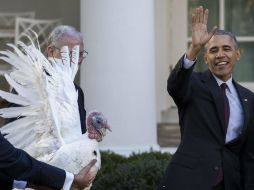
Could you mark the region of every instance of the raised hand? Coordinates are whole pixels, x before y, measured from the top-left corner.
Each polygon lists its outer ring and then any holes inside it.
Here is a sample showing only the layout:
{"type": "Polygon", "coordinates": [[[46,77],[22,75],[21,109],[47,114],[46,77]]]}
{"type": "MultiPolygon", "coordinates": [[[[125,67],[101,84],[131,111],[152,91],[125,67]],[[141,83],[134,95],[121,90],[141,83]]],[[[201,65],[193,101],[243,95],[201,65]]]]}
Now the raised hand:
{"type": "Polygon", "coordinates": [[[209,34],[207,30],[208,14],[208,9],[205,9],[205,11],[201,5],[199,8],[198,6],[192,16],[192,43],[187,55],[188,59],[193,60],[195,59],[202,48],[211,38],[215,32],[217,28],[216,25],[213,29],[209,34]]]}

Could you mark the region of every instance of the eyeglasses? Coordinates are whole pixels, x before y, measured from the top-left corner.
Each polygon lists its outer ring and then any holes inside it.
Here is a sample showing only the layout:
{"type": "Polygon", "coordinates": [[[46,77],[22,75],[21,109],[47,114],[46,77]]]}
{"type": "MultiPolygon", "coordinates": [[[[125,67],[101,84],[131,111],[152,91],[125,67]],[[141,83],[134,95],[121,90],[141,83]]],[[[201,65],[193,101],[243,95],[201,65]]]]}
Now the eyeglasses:
{"type": "MultiPolygon", "coordinates": [[[[88,54],[89,53],[85,50],[84,50],[80,52],[79,53],[79,61],[83,61],[85,59],[88,54]]],[[[60,53],[61,51],[61,49],[54,46],[53,47],[53,48],[59,51],[60,53]]],[[[72,52],[72,51],[69,51],[69,55],[71,58],[72,52]]]]}

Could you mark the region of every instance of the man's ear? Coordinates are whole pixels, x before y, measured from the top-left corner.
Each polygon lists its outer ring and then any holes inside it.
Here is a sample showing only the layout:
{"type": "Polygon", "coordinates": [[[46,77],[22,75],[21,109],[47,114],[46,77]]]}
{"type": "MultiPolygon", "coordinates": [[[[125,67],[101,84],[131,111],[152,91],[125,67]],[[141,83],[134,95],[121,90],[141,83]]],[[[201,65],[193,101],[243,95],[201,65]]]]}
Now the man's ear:
{"type": "Polygon", "coordinates": [[[243,50],[239,48],[236,50],[236,57],[237,61],[239,61],[241,56],[241,53],[243,50]]]}
{"type": "Polygon", "coordinates": [[[54,49],[52,46],[48,46],[46,50],[47,50],[47,56],[49,57],[53,57],[54,49]]]}

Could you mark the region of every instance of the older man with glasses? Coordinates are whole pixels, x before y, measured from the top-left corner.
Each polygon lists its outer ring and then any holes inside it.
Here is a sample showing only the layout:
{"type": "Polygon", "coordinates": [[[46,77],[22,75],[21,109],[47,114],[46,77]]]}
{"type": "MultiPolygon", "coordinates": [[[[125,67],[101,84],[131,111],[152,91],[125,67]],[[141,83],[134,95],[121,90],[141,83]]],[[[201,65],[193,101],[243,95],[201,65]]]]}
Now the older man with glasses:
{"type": "MultiPolygon", "coordinates": [[[[81,64],[88,53],[84,50],[84,45],[83,38],[82,34],[73,27],[71,26],[63,25],[59,25],[61,26],[58,26],[54,29],[53,30],[49,36],[48,40],[48,44],[46,50],[46,54],[48,58],[48,59],[52,64],[56,64],[58,62],[62,63],[61,57],[60,50],[63,46],[68,46],[68,47],[70,51],[70,55],[72,52],[72,48],[77,45],[79,45],[80,52],[79,53],[79,62],[77,63],[81,64]]],[[[86,111],[84,108],[84,94],[81,88],[76,84],[75,85],[75,86],[78,91],[78,101],[82,132],[83,133],[87,132],[86,131],[86,122],[85,124],[86,116],[86,111]]],[[[89,134],[92,135],[94,134],[89,134]]],[[[92,138],[94,137],[93,135],[92,138]]]]}
{"type": "MultiPolygon", "coordinates": [[[[84,46],[83,37],[81,33],[82,32],[77,31],[74,27],[66,25],[60,25],[53,29],[53,30],[50,34],[48,40],[48,44],[45,53],[48,59],[53,65],[58,63],[58,62],[62,63],[61,54],[61,48],[64,46],[68,46],[70,53],[70,58],[72,53],[72,48],[77,45],[79,46],[79,59],[78,64],[80,65],[83,61],[88,53],[88,52],[84,50],[84,46]]],[[[81,88],[76,84],[75,85],[75,86],[78,92],[78,102],[79,110],[81,125],[81,132],[84,133],[86,132],[86,111],[84,107],[84,94],[81,88]]],[[[11,184],[13,184],[14,189],[15,187],[21,189],[27,187],[28,183],[25,181],[18,181],[11,179],[0,172],[0,189],[3,189],[1,180],[6,181],[4,182],[8,185],[4,185],[5,190],[6,189],[12,189],[11,184]]],[[[101,141],[101,137],[97,133],[93,133],[93,131],[89,131],[89,138],[94,139],[98,140],[96,141],[101,141]]],[[[29,186],[31,187],[35,187],[37,189],[43,189],[47,187],[44,187],[34,186],[33,184],[29,186]]],[[[91,163],[88,167],[89,167],[95,163],[91,163]]]]}
{"type": "MultiPolygon", "coordinates": [[[[84,43],[82,33],[76,30],[74,27],[66,25],[61,25],[59,26],[58,26],[54,29],[53,30],[49,36],[48,40],[48,44],[46,50],[46,57],[47,55],[49,62],[50,60],[52,64],[55,64],[59,62],[62,63],[61,56],[61,48],[64,46],[68,46],[70,54],[70,58],[71,56],[73,47],[77,45],[79,46],[79,57],[78,64],[80,65],[89,53],[84,49],[84,43]]],[[[78,91],[78,101],[79,109],[81,124],[81,129],[82,133],[86,133],[86,111],[84,108],[84,94],[81,88],[76,84],[75,85],[75,86],[78,91]]],[[[89,130],[89,135],[88,133],[89,138],[94,139],[98,141],[102,141],[101,136],[100,136],[95,132],[89,130]]]]}

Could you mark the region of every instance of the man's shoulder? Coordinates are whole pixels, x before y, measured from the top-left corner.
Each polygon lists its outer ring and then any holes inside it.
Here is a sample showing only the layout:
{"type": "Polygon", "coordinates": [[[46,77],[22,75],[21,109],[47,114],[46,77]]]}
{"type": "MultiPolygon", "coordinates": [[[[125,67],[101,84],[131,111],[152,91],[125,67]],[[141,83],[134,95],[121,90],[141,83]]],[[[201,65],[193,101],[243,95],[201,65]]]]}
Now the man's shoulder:
{"type": "Polygon", "coordinates": [[[207,80],[211,79],[212,75],[210,71],[208,69],[204,71],[194,71],[192,72],[192,76],[191,77],[199,79],[203,81],[207,81],[207,80]]]}
{"type": "Polygon", "coordinates": [[[248,95],[251,96],[253,96],[254,98],[254,92],[250,90],[250,89],[246,87],[241,84],[238,83],[240,82],[235,82],[234,80],[234,83],[237,88],[238,89],[242,92],[243,92],[248,95]]]}

